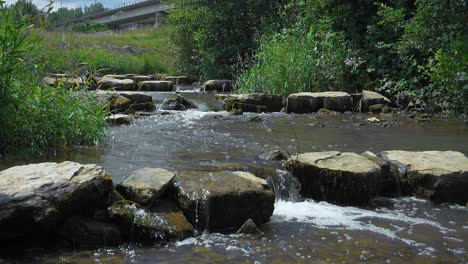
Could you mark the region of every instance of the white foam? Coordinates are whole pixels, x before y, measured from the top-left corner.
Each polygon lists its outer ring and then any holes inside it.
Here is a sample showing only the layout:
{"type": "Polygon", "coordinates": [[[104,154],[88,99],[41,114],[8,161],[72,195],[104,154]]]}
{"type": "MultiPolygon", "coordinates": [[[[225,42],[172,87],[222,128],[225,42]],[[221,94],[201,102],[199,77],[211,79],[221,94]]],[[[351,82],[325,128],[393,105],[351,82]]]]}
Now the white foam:
{"type": "Polygon", "coordinates": [[[311,200],[300,202],[289,202],[280,200],[276,202],[272,220],[274,222],[288,221],[309,223],[318,228],[330,228],[346,230],[356,230],[369,231],[381,234],[390,238],[400,240],[410,245],[417,246],[422,246],[422,244],[410,239],[398,237],[397,233],[401,231],[401,227],[396,228],[391,225],[387,228],[382,227],[372,224],[372,219],[379,220],[390,220],[391,223],[398,222],[411,226],[419,224],[426,224],[437,228],[442,232],[454,232],[453,230],[443,227],[439,223],[429,220],[421,218],[411,217],[397,211],[383,210],[378,212],[354,207],[346,207],[330,204],[326,202],[315,202],[311,200]]]}

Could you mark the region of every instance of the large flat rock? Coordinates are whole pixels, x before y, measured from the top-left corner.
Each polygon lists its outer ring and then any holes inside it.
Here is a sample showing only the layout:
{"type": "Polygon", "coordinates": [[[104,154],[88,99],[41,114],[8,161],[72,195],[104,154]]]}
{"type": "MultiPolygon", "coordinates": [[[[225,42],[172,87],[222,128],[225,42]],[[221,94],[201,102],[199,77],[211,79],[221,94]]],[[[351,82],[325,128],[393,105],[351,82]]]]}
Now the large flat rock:
{"type": "Polygon", "coordinates": [[[352,99],[350,95],[345,92],[341,92],[334,91],[330,92],[320,92],[316,93],[306,92],[292,94],[288,96],[286,104],[286,111],[289,113],[310,113],[315,112],[322,108],[335,111],[342,112],[348,111],[352,110],[352,99]]]}
{"type": "Polygon", "coordinates": [[[143,168],[134,172],[123,182],[117,186],[117,190],[128,199],[143,205],[150,205],[165,194],[172,181],[175,176],[175,173],[164,169],[156,168],[143,168]]]}
{"type": "Polygon", "coordinates": [[[239,171],[235,172],[186,171],[182,171],[176,174],[174,181],[174,186],[177,192],[177,198],[178,204],[194,227],[198,229],[211,231],[230,230],[235,230],[242,226],[242,224],[250,218],[257,224],[262,224],[268,221],[273,213],[275,197],[272,191],[267,188],[266,180],[255,177],[252,173],[239,171]]]}
{"type": "Polygon", "coordinates": [[[283,97],[280,95],[274,95],[262,93],[254,93],[250,94],[241,94],[227,95],[219,94],[214,96],[224,102],[224,109],[227,111],[255,112],[279,112],[283,107],[283,97]]]}
{"type": "Polygon", "coordinates": [[[298,179],[301,184],[301,188],[300,192],[303,197],[309,198],[342,204],[359,205],[367,204],[370,199],[378,194],[381,187],[382,178],[380,166],[374,162],[365,157],[355,153],[347,152],[330,151],[328,152],[315,152],[300,154],[292,157],[285,163],[285,167],[298,179]]]}
{"type": "Polygon", "coordinates": [[[142,91],[153,91],[164,92],[173,91],[174,86],[172,82],[170,81],[144,81],[139,84],[139,90],[142,91]]]}
{"type": "Polygon", "coordinates": [[[396,150],[394,151],[385,151],[380,153],[381,158],[392,167],[392,172],[398,175],[400,179],[403,193],[410,195],[415,194],[421,197],[430,199],[435,202],[446,202],[457,203],[465,205],[468,200],[468,159],[463,153],[452,151],[429,151],[417,152],[396,150]]]}
{"type": "Polygon", "coordinates": [[[18,239],[22,237],[28,237],[28,241],[38,239],[37,235],[55,231],[56,225],[71,215],[84,215],[91,214],[96,210],[106,206],[110,202],[113,186],[110,178],[101,167],[93,164],[84,165],[69,161],[61,163],[42,163],[14,167],[0,172],[0,234],[0,243],[10,239],[18,239]]]}
{"type": "Polygon", "coordinates": [[[97,83],[97,85],[100,90],[104,90],[113,89],[117,91],[131,91],[135,90],[135,83],[133,80],[129,79],[118,79],[113,76],[103,76],[97,83]]]}

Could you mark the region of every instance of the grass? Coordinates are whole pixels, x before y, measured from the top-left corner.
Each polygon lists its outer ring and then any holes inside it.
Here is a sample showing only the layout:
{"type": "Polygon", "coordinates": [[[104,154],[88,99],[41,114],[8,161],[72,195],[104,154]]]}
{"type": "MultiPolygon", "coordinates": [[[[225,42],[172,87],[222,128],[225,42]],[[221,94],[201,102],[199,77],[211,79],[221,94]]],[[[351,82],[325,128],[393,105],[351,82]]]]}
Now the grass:
{"type": "Polygon", "coordinates": [[[49,72],[80,72],[83,68],[92,70],[94,72],[99,71],[103,73],[113,73],[117,74],[130,73],[143,74],[166,73],[172,72],[172,51],[169,38],[169,33],[167,29],[146,28],[137,30],[130,31],[95,34],[88,34],[68,32],[39,32],[46,40],[46,45],[44,48],[43,61],[47,62],[44,69],[49,72]]]}

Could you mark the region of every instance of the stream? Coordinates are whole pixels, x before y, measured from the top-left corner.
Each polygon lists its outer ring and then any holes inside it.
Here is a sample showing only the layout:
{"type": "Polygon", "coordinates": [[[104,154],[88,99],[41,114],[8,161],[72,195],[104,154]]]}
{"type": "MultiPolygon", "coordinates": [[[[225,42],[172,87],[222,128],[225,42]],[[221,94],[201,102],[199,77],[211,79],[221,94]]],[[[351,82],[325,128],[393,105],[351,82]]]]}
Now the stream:
{"type": "MultiPolygon", "coordinates": [[[[54,153],[30,160],[12,160],[0,162],[0,169],[34,162],[71,160],[82,163],[94,163],[102,165],[116,183],[121,182],[135,170],[146,167],[164,168],[172,170],[208,168],[228,163],[244,164],[264,167],[271,171],[276,170],[282,181],[277,181],[274,187],[276,193],[286,194],[277,197],[274,212],[270,222],[262,226],[263,236],[211,233],[203,233],[196,237],[161,246],[123,245],[117,248],[56,252],[36,252],[15,261],[45,263],[244,263],[468,263],[468,208],[455,205],[434,205],[427,201],[411,197],[394,198],[394,209],[376,209],[340,206],[327,203],[301,199],[288,174],[281,170],[281,162],[268,160],[268,153],[275,150],[292,153],[335,150],[356,152],[394,150],[453,150],[468,154],[468,127],[466,122],[453,119],[434,118],[430,123],[420,123],[408,117],[380,117],[387,121],[388,127],[366,122],[370,114],[342,114],[336,115],[314,114],[299,115],[279,113],[263,114],[247,113],[237,116],[221,111],[223,105],[212,96],[182,87],[180,94],[198,104],[198,109],[181,112],[157,110],[148,116],[138,118],[131,126],[110,126],[108,143],[103,146],[94,148],[81,148],[54,153]]],[[[157,106],[167,99],[176,97],[175,93],[148,92],[157,106]]]]}

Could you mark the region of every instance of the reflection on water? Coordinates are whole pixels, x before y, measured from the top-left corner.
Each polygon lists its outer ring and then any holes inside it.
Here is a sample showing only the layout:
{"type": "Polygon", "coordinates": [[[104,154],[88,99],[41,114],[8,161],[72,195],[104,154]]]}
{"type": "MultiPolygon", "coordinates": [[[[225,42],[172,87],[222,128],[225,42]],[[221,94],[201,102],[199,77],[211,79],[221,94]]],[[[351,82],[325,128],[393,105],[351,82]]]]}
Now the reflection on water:
{"type": "MultiPolygon", "coordinates": [[[[280,168],[281,163],[264,159],[265,154],[276,149],[286,149],[289,153],[333,150],[362,152],[368,150],[376,152],[395,149],[410,150],[455,150],[468,154],[468,129],[463,121],[438,119],[426,124],[420,124],[409,118],[382,118],[396,121],[391,127],[383,127],[367,124],[368,115],[352,114],[333,115],[247,114],[240,116],[232,116],[221,110],[221,104],[208,94],[183,92],[184,96],[198,104],[200,109],[183,112],[156,110],[153,115],[138,119],[133,125],[110,128],[109,139],[106,145],[96,148],[84,148],[52,154],[26,161],[0,161],[0,169],[22,163],[71,160],[83,163],[95,163],[103,165],[116,182],[122,181],[134,170],[145,167],[157,167],[175,170],[226,163],[238,163],[280,168]],[[261,122],[249,122],[253,116],[261,117],[261,122]]],[[[271,222],[262,227],[266,236],[258,238],[245,235],[205,234],[160,248],[143,247],[128,245],[117,248],[47,254],[38,260],[46,262],[99,263],[177,263],[181,262],[208,263],[218,262],[235,263],[242,261],[265,263],[316,262],[333,263],[366,261],[372,263],[467,263],[468,213],[465,207],[435,206],[427,202],[412,198],[395,199],[395,209],[380,209],[374,210],[351,207],[342,207],[326,203],[287,198],[281,190],[274,190],[283,198],[277,201],[271,222]]],[[[176,95],[172,93],[150,93],[157,104],[176,95]]],[[[275,182],[284,181],[280,172],[275,182]]]]}

